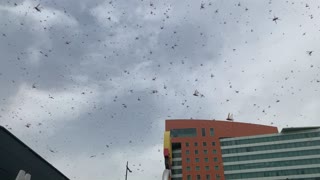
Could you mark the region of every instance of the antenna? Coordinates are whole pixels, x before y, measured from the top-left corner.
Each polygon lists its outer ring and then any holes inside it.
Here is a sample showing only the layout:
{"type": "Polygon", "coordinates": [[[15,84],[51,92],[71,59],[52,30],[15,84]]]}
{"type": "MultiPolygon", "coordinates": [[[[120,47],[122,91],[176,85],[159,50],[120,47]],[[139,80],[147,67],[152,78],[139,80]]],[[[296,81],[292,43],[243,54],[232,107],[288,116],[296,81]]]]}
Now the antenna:
{"type": "Polygon", "coordinates": [[[230,121],[234,121],[233,116],[234,115],[230,113],[229,112],[226,120],[230,121]]]}

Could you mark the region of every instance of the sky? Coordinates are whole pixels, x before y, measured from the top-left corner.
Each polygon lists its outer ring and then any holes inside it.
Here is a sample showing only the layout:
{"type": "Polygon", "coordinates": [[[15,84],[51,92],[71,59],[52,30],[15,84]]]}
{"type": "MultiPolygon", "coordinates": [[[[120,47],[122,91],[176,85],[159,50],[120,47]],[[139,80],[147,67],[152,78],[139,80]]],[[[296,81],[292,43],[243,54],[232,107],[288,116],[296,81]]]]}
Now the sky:
{"type": "Polygon", "coordinates": [[[253,0],[240,1],[228,0],[182,1],[156,0],[36,0],[0,0],[0,125],[5,127],[71,179],[84,180],[90,179],[101,180],[109,179],[118,180],[124,179],[126,161],[132,170],[127,179],[134,180],[160,179],[164,168],[162,148],[165,119],[226,119],[228,113],[233,113],[235,121],[277,126],[280,131],[283,127],[319,126],[320,106],[320,76],[320,45],[320,2],[315,0],[288,1],[280,0],[257,1],[253,0]]]}

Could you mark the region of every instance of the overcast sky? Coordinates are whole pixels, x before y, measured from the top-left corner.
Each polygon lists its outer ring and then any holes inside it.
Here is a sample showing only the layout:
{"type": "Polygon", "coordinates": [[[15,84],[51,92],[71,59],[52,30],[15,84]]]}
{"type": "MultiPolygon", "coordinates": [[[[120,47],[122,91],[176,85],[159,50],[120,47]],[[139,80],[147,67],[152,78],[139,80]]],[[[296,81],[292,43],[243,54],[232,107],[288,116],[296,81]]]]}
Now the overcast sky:
{"type": "Polygon", "coordinates": [[[225,119],[229,112],[234,114],[235,121],[277,126],[280,131],[282,127],[307,126],[318,126],[320,113],[320,79],[319,75],[320,57],[320,2],[316,1],[252,0],[240,1],[208,0],[204,1],[188,0],[179,1],[159,0],[54,0],[0,0],[0,123],[60,170],[71,179],[120,180],[124,179],[126,160],[134,173],[129,174],[129,180],[141,180],[160,179],[164,168],[162,149],[162,142],[165,119],[225,119]],[[34,7],[39,4],[39,13],[34,7]],[[199,96],[194,96],[195,91],[199,92],[199,96]]]}

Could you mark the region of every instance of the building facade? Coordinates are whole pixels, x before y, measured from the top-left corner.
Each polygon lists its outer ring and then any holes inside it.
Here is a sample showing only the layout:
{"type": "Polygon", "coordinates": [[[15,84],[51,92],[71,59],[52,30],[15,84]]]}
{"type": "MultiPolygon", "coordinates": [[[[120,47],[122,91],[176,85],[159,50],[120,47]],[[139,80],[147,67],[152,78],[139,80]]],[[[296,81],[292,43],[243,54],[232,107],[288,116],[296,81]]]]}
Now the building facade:
{"type": "Polygon", "coordinates": [[[166,169],[171,171],[171,180],[224,180],[224,173],[220,143],[220,139],[223,138],[240,137],[245,136],[266,134],[279,133],[276,127],[253,124],[237,122],[212,120],[166,120],[164,140],[164,149],[165,165],[166,169]]]}
{"type": "Polygon", "coordinates": [[[308,127],[304,128],[284,128],[281,133],[275,134],[230,138],[220,139],[225,178],[227,180],[238,180],[242,179],[251,180],[278,180],[282,179],[293,180],[320,180],[320,127],[308,127]]]}

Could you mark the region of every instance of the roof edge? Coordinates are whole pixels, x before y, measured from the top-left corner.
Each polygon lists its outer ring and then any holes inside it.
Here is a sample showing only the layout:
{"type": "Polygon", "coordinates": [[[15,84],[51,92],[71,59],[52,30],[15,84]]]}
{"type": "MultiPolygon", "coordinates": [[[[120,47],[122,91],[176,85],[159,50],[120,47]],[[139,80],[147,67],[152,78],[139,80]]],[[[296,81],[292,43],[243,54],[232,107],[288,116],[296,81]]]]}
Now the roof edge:
{"type": "Polygon", "coordinates": [[[166,121],[205,121],[210,122],[214,121],[226,123],[230,123],[245,124],[255,125],[269,127],[277,128],[278,130],[278,127],[274,126],[259,124],[250,123],[244,122],[234,121],[222,120],[210,119],[212,120],[204,119],[167,119],[164,121],[168,122],[166,121]]]}
{"type": "Polygon", "coordinates": [[[310,126],[308,127],[297,127],[283,128],[281,131],[281,133],[287,133],[306,130],[320,129],[320,126],[310,126]]]}
{"type": "Polygon", "coordinates": [[[42,161],[46,164],[48,165],[61,175],[68,180],[71,180],[66,176],[55,167],[42,157],[28,146],[13,134],[4,127],[2,126],[0,126],[0,130],[2,130],[17,141],[19,143],[27,149],[42,161]]]}

